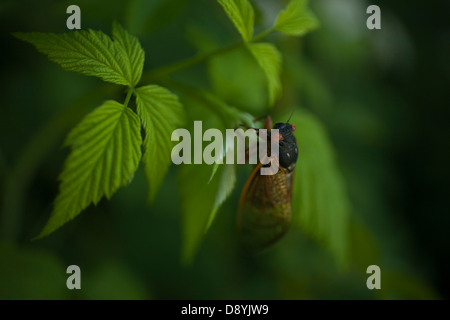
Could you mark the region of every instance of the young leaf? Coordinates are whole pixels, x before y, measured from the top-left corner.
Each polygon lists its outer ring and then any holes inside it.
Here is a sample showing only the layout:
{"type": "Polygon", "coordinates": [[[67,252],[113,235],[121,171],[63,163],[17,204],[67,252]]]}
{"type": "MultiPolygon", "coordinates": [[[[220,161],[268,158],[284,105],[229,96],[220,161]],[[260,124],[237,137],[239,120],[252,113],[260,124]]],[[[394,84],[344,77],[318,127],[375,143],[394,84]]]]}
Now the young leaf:
{"type": "Polygon", "coordinates": [[[140,124],[138,116],[129,108],[115,101],[106,101],[105,103],[86,116],[69,134],[66,140],[66,144],[71,146],[72,150],[65,163],[63,171],[59,177],[61,181],[60,191],[55,201],[55,205],[52,215],[41,233],[38,237],[46,236],[62,225],[75,217],[91,203],[97,204],[104,195],[109,199],[118,188],[130,182],[138,166],[141,155],[140,147],[142,143],[140,131],[140,124]]]}
{"type": "Polygon", "coordinates": [[[265,74],[268,86],[269,95],[269,99],[270,105],[273,105],[276,99],[279,95],[281,91],[280,75],[281,67],[281,62],[282,60],[281,55],[275,46],[269,43],[249,43],[247,45],[250,51],[256,59],[263,70],[265,74]]]}
{"type": "Polygon", "coordinates": [[[296,111],[290,120],[297,128],[295,133],[299,148],[299,157],[296,168],[293,195],[293,213],[301,227],[305,232],[326,246],[332,253],[341,266],[346,264],[348,256],[348,247],[349,219],[350,205],[344,182],[337,166],[335,159],[334,151],[327,133],[319,121],[309,113],[296,111]]]}
{"type": "Polygon", "coordinates": [[[280,13],[275,24],[274,29],[289,35],[296,36],[300,36],[305,34],[319,26],[319,22],[315,16],[307,7],[308,1],[306,0],[291,0],[287,8],[280,13]]]}
{"type": "Polygon", "coordinates": [[[14,33],[16,37],[32,44],[41,52],[47,55],[51,61],[58,63],[64,70],[73,71],[86,75],[99,77],[105,81],[132,87],[137,84],[141,76],[144,60],[144,53],[137,39],[130,35],[117,24],[114,24],[113,29],[114,42],[109,36],[100,31],[84,30],[61,34],[43,33],[34,32],[32,33],[14,33]]]}
{"type": "Polygon", "coordinates": [[[161,184],[171,162],[171,151],[172,143],[171,138],[172,132],[183,124],[183,111],[182,106],[175,95],[166,89],[155,85],[149,85],[136,89],[137,105],[137,111],[142,121],[146,134],[144,142],[145,152],[143,159],[145,166],[146,177],[149,183],[149,200],[153,200],[161,184]]]}
{"type": "Polygon", "coordinates": [[[133,87],[139,82],[141,77],[143,69],[145,56],[142,48],[137,38],[131,35],[118,23],[114,21],[112,28],[112,35],[114,42],[117,46],[120,52],[124,53],[124,57],[126,58],[126,72],[130,74],[128,76],[133,87]]]}
{"type": "Polygon", "coordinates": [[[249,0],[218,0],[219,4],[223,7],[226,13],[235,26],[238,30],[242,37],[245,42],[249,42],[252,38],[253,34],[254,16],[254,11],[252,6],[249,0]]]}

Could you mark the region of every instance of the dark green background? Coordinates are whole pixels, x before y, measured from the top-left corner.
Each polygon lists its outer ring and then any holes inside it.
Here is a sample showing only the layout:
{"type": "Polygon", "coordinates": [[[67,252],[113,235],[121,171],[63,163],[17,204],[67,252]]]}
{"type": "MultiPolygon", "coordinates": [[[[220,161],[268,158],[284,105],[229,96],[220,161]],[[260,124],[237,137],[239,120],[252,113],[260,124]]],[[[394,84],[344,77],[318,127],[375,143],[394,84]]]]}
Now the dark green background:
{"type": "MultiPolygon", "coordinates": [[[[49,217],[58,188],[57,176],[69,151],[61,147],[64,136],[84,115],[106,99],[124,100],[107,86],[101,86],[101,80],[63,71],[31,46],[11,36],[14,31],[66,32],[67,5],[79,4],[82,14],[82,27],[110,31],[112,21],[117,20],[140,39],[146,54],[145,71],[194,55],[207,30],[221,46],[239,41],[239,36],[216,1],[197,0],[137,1],[109,1],[2,1],[0,8],[1,33],[0,180],[1,203],[0,299],[60,299],[71,298],[94,299],[126,298],[179,299],[407,299],[448,298],[450,294],[449,187],[449,89],[450,61],[448,16],[450,5],[448,1],[402,1],[316,0],[311,6],[321,22],[321,28],[301,39],[279,36],[269,38],[283,53],[283,98],[275,105],[274,115],[299,105],[314,114],[325,124],[335,148],[337,161],[345,179],[352,207],[351,218],[362,226],[350,239],[360,239],[351,245],[353,254],[348,269],[339,270],[328,252],[296,227],[275,247],[261,255],[249,257],[242,252],[236,238],[235,217],[239,194],[246,177],[240,174],[236,189],[220,211],[192,264],[186,267],[180,263],[181,241],[181,218],[178,189],[177,170],[173,165],[153,205],[146,203],[147,186],[141,166],[130,185],[118,191],[111,200],[90,207],[77,218],[45,239],[31,242],[49,217]],[[369,264],[379,264],[382,271],[382,289],[374,293],[366,288],[366,269],[369,264]],[[382,30],[368,31],[365,24],[367,5],[376,3],[382,9],[382,30]],[[71,292],[65,286],[67,265],[80,265],[82,272],[82,290],[71,292]]],[[[268,112],[260,91],[250,91],[242,97],[226,97],[229,102],[258,116],[268,112]]],[[[208,88],[205,63],[175,75],[179,80],[208,88]]],[[[261,5],[256,17],[260,26],[271,22],[276,16],[274,1],[254,1],[261,5]]],[[[222,84],[251,80],[244,72],[239,79],[228,79],[222,84]]],[[[220,96],[222,88],[213,88],[220,96]]]]}

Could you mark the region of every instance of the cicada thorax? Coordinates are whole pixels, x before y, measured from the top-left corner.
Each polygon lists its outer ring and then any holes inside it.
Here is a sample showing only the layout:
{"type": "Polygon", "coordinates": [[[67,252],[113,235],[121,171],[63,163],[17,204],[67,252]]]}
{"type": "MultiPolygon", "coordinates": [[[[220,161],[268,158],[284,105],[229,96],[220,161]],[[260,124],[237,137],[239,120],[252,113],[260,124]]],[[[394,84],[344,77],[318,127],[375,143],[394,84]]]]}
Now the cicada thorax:
{"type": "Polygon", "coordinates": [[[291,204],[294,173],[298,152],[297,144],[293,133],[295,127],[288,123],[277,123],[274,128],[279,129],[280,137],[278,158],[273,160],[278,162],[279,168],[278,172],[272,175],[262,175],[260,171],[262,165],[261,163],[256,166],[247,182],[241,195],[238,217],[238,227],[242,242],[246,249],[252,251],[258,251],[265,248],[279,240],[286,232],[289,228],[291,220],[291,204]]]}

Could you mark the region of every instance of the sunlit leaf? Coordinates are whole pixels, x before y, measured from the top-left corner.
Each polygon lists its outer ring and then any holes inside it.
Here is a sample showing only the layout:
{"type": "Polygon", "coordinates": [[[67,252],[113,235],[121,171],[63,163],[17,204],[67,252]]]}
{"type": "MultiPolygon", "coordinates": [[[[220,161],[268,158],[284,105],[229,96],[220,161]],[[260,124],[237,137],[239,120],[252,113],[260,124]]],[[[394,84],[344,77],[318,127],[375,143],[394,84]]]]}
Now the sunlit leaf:
{"type": "Polygon", "coordinates": [[[32,44],[41,52],[47,55],[51,61],[58,63],[64,70],[73,71],[86,75],[99,77],[105,81],[123,85],[132,86],[136,85],[141,77],[144,61],[144,53],[137,39],[129,34],[121,27],[117,24],[113,24],[113,42],[109,36],[100,31],[88,30],[89,31],[81,30],[62,34],[44,33],[35,32],[31,33],[13,33],[16,37],[32,44]]]}
{"type": "Polygon", "coordinates": [[[316,29],[319,25],[318,21],[314,14],[307,8],[308,2],[307,0],[291,0],[287,8],[280,13],[275,24],[274,29],[289,35],[296,36],[300,36],[305,34],[312,30],[316,29]]]}
{"type": "Polygon", "coordinates": [[[91,203],[97,204],[103,196],[110,198],[118,188],[129,183],[132,179],[141,157],[141,145],[140,122],[138,116],[129,108],[115,101],[106,101],[105,103],[86,116],[68,135],[66,142],[72,149],[60,177],[61,182],[60,191],[55,201],[54,209],[50,218],[39,237],[46,236],[76,216],[91,203]]]}
{"type": "Polygon", "coordinates": [[[238,30],[245,42],[251,41],[253,35],[254,15],[254,11],[252,6],[249,0],[217,0],[224,9],[230,19],[238,30]]]}
{"type": "Polygon", "coordinates": [[[175,95],[166,89],[155,85],[149,85],[136,89],[137,111],[142,121],[146,134],[144,142],[145,152],[143,158],[145,165],[146,176],[149,183],[149,199],[153,200],[162,182],[171,162],[171,150],[173,144],[171,140],[172,132],[183,124],[183,111],[182,106],[175,95]]]}
{"type": "Polygon", "coordinates": [[[127,76],[131,80],[130,83],[132,86],[136,85],[139,81],[141,77],[143,69],[145,57],[144,52],[137,38],[131,35],[118,23],[114,22],[112,29],[112,36],[117,47],[121,53],[121,54],[126,60],[126,69],[127,76]]]}

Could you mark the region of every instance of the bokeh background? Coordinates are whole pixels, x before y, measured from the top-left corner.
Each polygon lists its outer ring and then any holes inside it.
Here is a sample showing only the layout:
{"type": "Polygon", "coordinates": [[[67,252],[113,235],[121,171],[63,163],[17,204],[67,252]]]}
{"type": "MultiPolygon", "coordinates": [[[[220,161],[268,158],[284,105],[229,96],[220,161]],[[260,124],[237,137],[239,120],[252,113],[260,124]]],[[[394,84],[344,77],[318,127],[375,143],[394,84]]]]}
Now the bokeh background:
{"type": "MultiPolygon", "coordinates": [[[[276,116],[298,105],[320,121],[328,133],[351,208],[352,227],[348,229],[351,252],[347,266],[341,268],[327,250],[295,226],[279,244],[262,254],[248,257],[242,250],[236,238],[235,221],[239,193],[245,182],[245,174],[240,175],[234,192],[221,208],[190,265],[182,264],[182,220],[179,190],[184,181],[177,178],[178,168],[172,166],[154,204],[147,204],[147,185],[141,166],[130,185],[119,190],[112,199],[90,207],[74,220],[43,240],[32,241],[49,217],[58,188],[57,177],[69,150],[61,147],[65,135],[88,112],[109,98],[123,99],[122,95],[97,79],[63,71],[31,46],[11,36],[14,31],[66,32],[67,6],[76,3],[82,10],[82,29],[93,28],[109,33],[114,19],[140,39],[146,54],[145,71],[195,55],[198,51],[239,41],[239,36],[217,3],[209,0],[95,1],[5,1],[0,4],[1,45],[0,170],[0,299],[437,299],[450,297],[449,181],[450,177],[449,119],[450,33],[448,21],[450,2],[444,0],[431,3],[415,1],[312,0],[311,7],[321,21],[321,28],[300,39],[273,34],[268,40],[276,44],[283,54],[283,95],[271,113],[276,116]],[[382,30],[367,30],[365,9],[371,4],[380,5],[382,13],[382,30]],[[69,291],[66,287],[66,267],[73,264],[80,266],[82,274],[82,290],[69,291]],[[381,268],[381,290],[368,291],[366,267],[377,263],[381,268]]],[[[260,74],[241,73],[239,77],[213,77],[227,72],[226,64],[241,63],[237,68],[246,68],[247,62],[235,56],[189,68],[174,78],[210,90],[231,104],[256,116],[268,113],[264,84],[260,74]]],[[[284,1],[254,0],[259,29],[271,24],[284,1]]]]}

